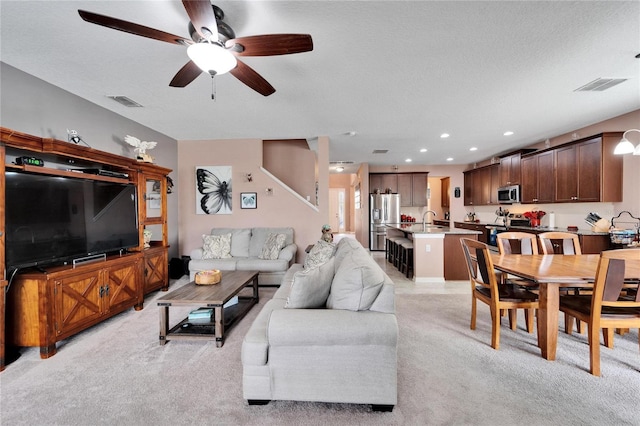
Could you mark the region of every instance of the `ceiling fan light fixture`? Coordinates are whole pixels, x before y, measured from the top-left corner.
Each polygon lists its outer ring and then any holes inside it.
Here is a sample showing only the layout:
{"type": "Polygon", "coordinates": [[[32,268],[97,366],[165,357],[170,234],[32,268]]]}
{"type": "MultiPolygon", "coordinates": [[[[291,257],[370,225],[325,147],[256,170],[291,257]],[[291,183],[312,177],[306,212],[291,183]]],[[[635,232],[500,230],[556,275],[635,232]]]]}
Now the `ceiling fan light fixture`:
{"type": "Polygon", "coordinates": [[[194,44],[188,47],[187,52],[190,59],[202,70],[212,75],[220,75],[228,72],[237,66],[237,61],[234,55],[218,43],[213,43],[203,42],[194,44]]]}

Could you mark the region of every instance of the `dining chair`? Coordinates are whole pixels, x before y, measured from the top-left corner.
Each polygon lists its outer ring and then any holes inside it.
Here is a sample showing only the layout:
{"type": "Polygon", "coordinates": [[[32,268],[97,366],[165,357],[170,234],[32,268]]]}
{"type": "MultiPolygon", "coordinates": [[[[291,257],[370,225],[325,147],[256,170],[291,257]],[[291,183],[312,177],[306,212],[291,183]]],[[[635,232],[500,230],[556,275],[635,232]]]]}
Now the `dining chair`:
{"type": "Polygon", "coordinates": [[[496,235],[498,248],[501,254],[511,254],[536,255],[539,253],[538,248],[537,238],[535,234],[523,232],[503,232],[496,235]]]}
{"type": "Polygon", "coordinates": [[[538,234],[537,236],[540,242],[540,246],[543,254],[554,254],[577,255],[581,255],[582,253],[578,235],[566,232],[557,232],[546,232],[538,234]]]}
{"type": "MultiPolygon", "coordinates": [[[[596,376],[600,376],[600,346],[599,331],[603,330],[604,345],[613,349],[613,333],[615,328],[640,328],[640,298],[638,290],[639,282],[625,281],[625,266],[633,263],[640,264],[640,249],[619,249],[601,252],[592,295],[572,295],[560,296],[559,308],[562,312],[587,323],[590,352],[590,373],[596,376]],[[630,297],[628,291],[630,287],[636,291],[634,297],[630,297]]],[[[640,332],[638,342],[640,348],[640,332]]]]}
{"type": "MultiPolygon", "coordinates": [[[[535,234],[524,232],[511,231],[498,234],[496,240],[500,254],[516,254],[531,255],[538,254],[538,249],[537,238],[535,234]]],[[[536,284],[528,280],[511,277],[501,273],[499,282],[514,284],[525,286],[531,289],[536,288],[536,284]]],[[[515,324],[512,323],[510,328],[515,329],[515,324]]],[[[525,315],[531,314],[532,312],[525,311],[525,315]]]]}
{"type": "Polygon", "coordinates": [[[472,289],[472,304],[470,328],[474,331],[476,327],[477,305],[477,299],[485,303],[490,307],[492,328],[491,347],[498,350],[500,341],[500,328],[501,310],[509,310],[511,324],[516,324],[516,309],[525,309],[526,328],[529,333],[533,333],[533,310],[538,308],[538,295],[514,284],[499,284],[493,265],[488,245],[472,239],[462,238],[461,242],[472,289]]]}
{"type": "MultiPolygon", "coordinates": [[[[538,234],[539,243],[543,254],[548,255],[558,254],[565,255],[581,255],[582,252],[578,235],[573,233],[553,231],[538,234]]],[[[591,289],[577,288],[571,288],[565,287],[560,290],[566,292],[572,292],[577,295],[586,292],[591,293],[591,289]]],[[[570,334],[573,327],[574,319],[565,314],[565,332],[570,334]]],[[[576,328],[579,333],[583,333],[584,329],[582,321],[577,321],[576,328]]]]}

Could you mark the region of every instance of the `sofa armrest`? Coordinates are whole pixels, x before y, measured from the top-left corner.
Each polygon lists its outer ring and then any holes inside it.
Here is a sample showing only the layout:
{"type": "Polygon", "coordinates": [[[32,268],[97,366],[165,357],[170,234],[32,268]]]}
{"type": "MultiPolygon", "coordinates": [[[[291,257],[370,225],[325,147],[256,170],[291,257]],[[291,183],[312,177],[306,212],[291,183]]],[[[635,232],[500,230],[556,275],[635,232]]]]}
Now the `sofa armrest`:
{"type": "Polygon", "coordinates": [[[355,311],[326,309],[278,309],[271,313],[267,330],[268,341],[270,346],[314,346],[340,345],[347,346],[374,345],[397,346],[398,334],[398,326],[395,314],[391,314],[368,311],[355,311]]]}
{"type": "Polygon", "coordinates": [[[193,260],[197,260],[202,259],[203,251],[202,247],[191,251],[190,256],[191,259],[193,260]]]}
{"type": "Polygon", "coordinates": [[[279,254],[278,259],[287,260],[291,265],[291,263],[295,258],[297,250],[297,246],[294,242],[282,248],[279,254]]]}

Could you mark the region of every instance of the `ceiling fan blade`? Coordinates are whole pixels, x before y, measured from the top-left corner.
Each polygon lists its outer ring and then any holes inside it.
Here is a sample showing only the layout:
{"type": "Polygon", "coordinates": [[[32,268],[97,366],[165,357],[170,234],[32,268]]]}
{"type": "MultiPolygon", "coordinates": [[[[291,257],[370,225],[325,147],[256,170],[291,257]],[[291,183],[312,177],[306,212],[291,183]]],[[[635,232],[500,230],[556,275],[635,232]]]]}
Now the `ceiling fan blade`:
{"type": "Polygon", "coordinates": [[[215,14],[212,6],[209,0],[183,0],[182,2],[191,22],[198,33],[208,41],[213,35],[215,39],[214,41],[218,41],[218,31],[215,14]]]}
{"type": "Polygon", "coordinates": [[[144,37],[175,44],[184,45],[189,45],[194,43],[190,40],[182,37],[141,25],[115,18],[82,10],[78,10],[79,14],[85,21],[113,29],[144,37]]]}
{"type": "Polygon", "coordinates": [[[246,85],[264,96],[268,96],[274,93],[275,89],[266,80],[250,67],[241,61],[238,60],[235,68],[230,71],[231,74],[246,85]]]}
{"type": "Polygon", "coordinates": [[[190,61],[182,67],[174,77],[170,83],[170,87],[184,87],[191,83],[196,78],[203,72],[193,61],[190,61]]]}
{"type": "Polygon", "coordinates": [[[271,34],[269,35],[261,35],[235,38],[227,41],[225,44],[232,52],[238,56],[267,56],[291,54],[305,52],[313,50],[313,42],[310,34],[271,34]],[[239,49],[233,44],[242,46],[239,49]]]}

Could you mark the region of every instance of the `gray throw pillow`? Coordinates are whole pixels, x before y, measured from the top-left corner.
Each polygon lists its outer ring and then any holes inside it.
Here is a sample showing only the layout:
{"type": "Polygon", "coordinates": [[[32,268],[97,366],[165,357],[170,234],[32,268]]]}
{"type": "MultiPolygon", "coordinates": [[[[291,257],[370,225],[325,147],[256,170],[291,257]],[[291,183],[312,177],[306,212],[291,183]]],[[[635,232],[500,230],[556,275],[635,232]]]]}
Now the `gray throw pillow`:
{"type": "Polygon", "coordinates": [[[313,247],[308,254],[305,259],[303,268],[308,269],[314,268],[324,263],[330,258],[332,257],[335,251],[335,244],[321,240],[319,240],[313,247]]]}
{"type": "Polygon", "coordinates": [[[202,259],[212,259],[231,258],[231,233],[221,235],[211,235],[203,234],[203,252],[202,259]]]}
{"type": "Polygon", "coordinates": [[[284,246],[286,238],[286,234],[278,234],[270,233],[265,242],[263,246],[261,254],[258,257],[261,259],[269,260],[273,260],[278,259],[279,254],[281,250],[284,246]]]}
{"type": "Polygon", "coordinates": [[[331,288],[331,284],[334,276],[334,257],[323,264],[315,268],[302,270],[295,273],[293,279],[290,292],[286,303],[285,308],[307,309],[314,308],[321,308],[325,306],[331,288]]]}
{"type": "Polygon", "coordinates": [[[369,309],[379,294],[385,279],[384,273],[371,257],[364,251],[357,250],[351,252],[346,255],[336,270],[327,302],[327,308],[334,309],[341,309],[354,311],[369,310],[369,309]]]}

